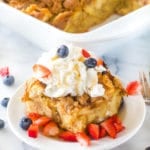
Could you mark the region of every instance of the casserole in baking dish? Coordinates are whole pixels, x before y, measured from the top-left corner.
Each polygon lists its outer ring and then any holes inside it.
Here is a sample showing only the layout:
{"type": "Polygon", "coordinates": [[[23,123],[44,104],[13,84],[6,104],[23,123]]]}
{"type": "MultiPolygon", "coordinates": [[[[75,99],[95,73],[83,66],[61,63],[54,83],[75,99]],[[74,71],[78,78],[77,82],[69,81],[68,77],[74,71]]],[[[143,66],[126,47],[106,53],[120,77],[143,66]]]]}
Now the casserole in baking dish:
{"type": "Polygon", "coordinates": [[[0,2],[0,11],[1,9],[0,18],[0,23],[20,34],[26,38],[33,43],[37,45],[44,50],[49,50],[57,45],[61,43],[66,43],[70,42],[77,45],[78,46],[83,47],[90,50],[90,49],[94,49],[94,50],[99,52],[99,48],[101,43],[116,39],[119,39],[126,36],[130,36],[134,35],[134,32],[138,33],[141,29],[143,30],[145,25],[149,27],[150,19],[149,15],[150,13],[150,5],[147,5],[128,14],[120,17],[119,15],[113,15],[110,17],[104,22],[103,23],[93,27],[88,32],[80,33],[71,33],[60,30],[53,26],[37,19],[31,16],[21,12],[21,11],[14,8],[3,2],[0,2]],[[143,18],[141,22],[141,19],[138,18],[143,18]],[[6,16],[8,17],[3,17],[6,16]]]}
{"type": "Polygon", "coordinates": [[[7,3],[12,6],[26,13],[52,25],[67,32],[76,33],[86,32],[87,31],[92,27],[103,22],[109,17],[114,14],[117,14],[124,15],[128,13],[149,3],[150,3],[150,1],[148,0],[6,0],[7,3]]]}

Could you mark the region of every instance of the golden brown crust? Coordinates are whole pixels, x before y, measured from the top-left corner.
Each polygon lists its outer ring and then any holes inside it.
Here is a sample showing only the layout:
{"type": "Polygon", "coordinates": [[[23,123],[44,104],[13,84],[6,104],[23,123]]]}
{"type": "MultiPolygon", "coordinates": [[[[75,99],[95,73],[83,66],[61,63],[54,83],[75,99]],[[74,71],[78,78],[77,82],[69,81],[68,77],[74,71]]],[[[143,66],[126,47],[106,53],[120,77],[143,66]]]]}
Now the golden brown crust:
{"type": "Polygon", "coordinates": [[[150,4],[150,0],[120,0],[120,4],[116,10],[117,13],[121,15],[124,15],[128,13],[141,7],[145,5],[150,4]]]}
{"type": "Polygon", "coordinates": [[[68,21],[73,12],[71,11],[64,11],[66,12],[59,13],[51,23],[53,25],[58,28],[63,30],[65,28],[68,21]]]}
{"type": "Polygon", "coordinates": [[[150,3],[150,0],[79,0],[27,0],[7,0],[8,3],[12,6],[22,11],[43,21],[53,25],[58,28],[63,30],[67,32],[71,32],[75,33],[84,32],[88,31],[90,28],[105,21],[109,16],[115,13],[119,14],[124,15],[149,3],[150,3]],[[34,10],[33,8],[34,5],[34,10]]]}
{"type": "Polygon", "coordinates": [[[125,92],[120,82],[117,78],[112,76],[108,71],[107,73],[103,74],[99,73],[99,82],[102,83],[105,89],[105,93],[103,97],[98,97],[92,98],[88,95],[85,92],[84,95],[80,96],[73,97],[69,95],[64,97],[56,98],[52,98],[48,97],[43,94],[44,92],[45,85],[43,84],[39,81],[33,78],[28,81],[26,85],[26,89],[24,95],[22,99],[26,104],[27,112],[34,112],[51,117],[64,129],[66,129],[75,132],[82,131],[86,129],[87,124],[93,122],[98,123],[104,119],[114,114],[118,113],[119,108],[123,97],[125,93],[125,92]]]}

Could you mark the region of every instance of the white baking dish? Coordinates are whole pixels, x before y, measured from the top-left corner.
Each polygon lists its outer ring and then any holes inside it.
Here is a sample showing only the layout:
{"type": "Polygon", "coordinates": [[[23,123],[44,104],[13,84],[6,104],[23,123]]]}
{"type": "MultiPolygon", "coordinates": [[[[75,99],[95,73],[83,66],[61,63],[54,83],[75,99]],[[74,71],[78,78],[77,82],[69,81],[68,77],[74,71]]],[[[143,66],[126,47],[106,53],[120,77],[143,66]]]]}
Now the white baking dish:
{"type": "Polygon", "coordinates": [[[78,34],[64,32],[54,27],[23,13],[18,10],[15,9],[2,2],[0,2],[0,23],[2,23],[8,26],[14,30],[21,34],[26,38],[34,43],[38,44],[41,48],[45,50],[49,50],[50,48],[51,47],[60,42],[68,42],[75,43],[81,46],[88,47],[92,47],[92,45],[96,45],[100,43],[108,40],[117,39],[128,35],[135,34],[134,32],[138,30],[145,25],[150,23],[150,5],[148,5],[137,10],[125,16],[120,17],[118,16],[113,16],[107,20],[107,22],[94,28],[88,32],[84,33],[76,33],[78,34]]]}

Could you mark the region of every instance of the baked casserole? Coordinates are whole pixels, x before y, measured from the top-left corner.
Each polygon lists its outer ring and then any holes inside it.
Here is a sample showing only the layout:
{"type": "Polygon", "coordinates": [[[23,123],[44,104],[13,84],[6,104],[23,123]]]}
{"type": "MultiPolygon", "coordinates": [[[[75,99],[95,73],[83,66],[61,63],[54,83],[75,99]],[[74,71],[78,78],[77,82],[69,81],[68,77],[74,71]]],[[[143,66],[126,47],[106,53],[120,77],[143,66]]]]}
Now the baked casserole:
{"type": "Polygon", "coordinates": [[[62,45],[58,50],[50,52],[45,53],[38,61],[33,67],[34,74],[32,78],[27,81],[24,94],[22,98],[23,101],[26,105],[26,110],[28,114],[33,112],[53,118],[58,124],[62,129],[74,132],[84,131],[89,123],[99,123],[109,117],[115,115],[113,114],[118,114],[120,106],[123,100],[123,96],[125,95],[125,91],[119,79],[110,73],[110,72],[105,66],[104,62],[93,54],[81,48],[72,46],[68,46],[62,45]],[[63,52],[59,55],[59,50],[63,52]],[[64,58],[61,56],[67,54],[64,58]],[[69,52],[64,52],[64,49],[68,51],[69,52]]]}
{"type": "Polygon", "coordinates": [[[67,32],[76,33],[86,32],[87,31],[92,27],[103,22],[109,17],[114,14],[124,15],[149,3],[150,3],[150,0],[5,0],[8,4],[24,12],[41,20],[58,28],[67,32]]]}

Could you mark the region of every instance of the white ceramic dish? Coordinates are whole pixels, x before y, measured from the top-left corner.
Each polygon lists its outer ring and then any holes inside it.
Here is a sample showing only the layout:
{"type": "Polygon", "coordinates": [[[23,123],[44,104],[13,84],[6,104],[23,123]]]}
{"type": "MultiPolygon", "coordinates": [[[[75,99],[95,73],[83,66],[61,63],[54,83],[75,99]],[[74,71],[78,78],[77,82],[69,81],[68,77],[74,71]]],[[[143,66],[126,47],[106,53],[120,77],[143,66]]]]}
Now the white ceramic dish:
{"type": "Polygon", "coordinates": [[[125,102],[123,107],[121,110],[120,114],[119,114],[122,119],[124,125],[125,125],[126,129],[118,134],[118,136],[116,139],[112,139],[108,137],[106,137],[100,140],[96,141],[92,141],[92,145],[89,147],[84,147],[77,143],[66,142],[52,139],[53,138],[48,138],[41,135],[39,135],[39,137],[35,139],[28,137],[27,132],[23,131],[19,126],[20,119],[25,115],[25,109],[24,105],[21,101],[20,99],[24,91],[24,85],[23,85],[18,88],[18,89],[14,94],[9,102],[8,106],[7,111],[8,122],[10,127],[16,136],[21,140],[22,140],[32,146],[43,150],[51,149],[56,150],[60,150],[58,149],[64,150],[68,149],[75,150],[99,150],[110,149],[115,147],[125,142],[135,135],[142,125],[145,115],[145,105],[142,96],[134,96],[126,98],[125,97],[125,102]],[[137,111],[139,112],[141,113],[137,113],[137,111]]]}
{"type": "Polygon", "coordinates": [[[113,16],[106,21],[107,22],[102,25],[100,25],[88,32],[84,33],[73,34],[71,33],[67,33],[57,29],[54,27],[36,19],[17,10],[13,8],[2,2],[0,2],[0,23],[2,23],[23,35],[25,37],[32,42],[39,45],[42,49],[47,50],[48,50],[52,47],[55,46],[56,43],[69,42],[76,44],[80,45],[79,46],[87,48],[105,41],[116,39],[129,35],[134,34],[133,31],[135,32],[145,25],[145,24],[150,23],[150,16],[149,18],[150,10],[150,5],[148,5],[137,10],[125,16],[120,17],[119,16],[115,17],[113,16]],[[119,19],[115,19],[118,18],[119,17],[119,19]]]}

